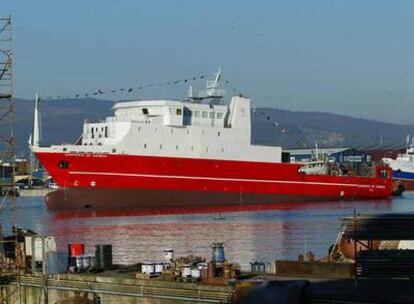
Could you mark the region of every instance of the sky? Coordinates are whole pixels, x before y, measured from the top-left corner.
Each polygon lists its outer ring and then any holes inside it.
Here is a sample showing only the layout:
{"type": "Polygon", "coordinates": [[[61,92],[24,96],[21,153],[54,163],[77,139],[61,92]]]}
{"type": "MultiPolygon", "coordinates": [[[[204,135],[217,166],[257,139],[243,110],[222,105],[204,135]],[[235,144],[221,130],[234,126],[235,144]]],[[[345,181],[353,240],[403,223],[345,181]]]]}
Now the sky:
{"type": "MultiPolygon", "coordinates": [[[[410,0],[283,0],[256,1],[232,0],[187,1],[181,0],[75,0],[67,1],[45,0],[2,0],[0,6],[2,15],[11,14],[13,19],[14,93],[16,97],[31,98],[37,90],[41,96],[70,94],[94,91],[100,88],[117,88],[184,78],[192,75],[211,74],[220,66],[224,77],[230,81],[227,87],[229,93],[238,92],[250,97],[254,105],[294,110],[330,112],[399,123],[413,124],[414,84],[414,1],[410,0]]],[[[182,86],[171,89],[152,89],[132,94],[124,98],[182,97],[188,89],[182,86]]]]}

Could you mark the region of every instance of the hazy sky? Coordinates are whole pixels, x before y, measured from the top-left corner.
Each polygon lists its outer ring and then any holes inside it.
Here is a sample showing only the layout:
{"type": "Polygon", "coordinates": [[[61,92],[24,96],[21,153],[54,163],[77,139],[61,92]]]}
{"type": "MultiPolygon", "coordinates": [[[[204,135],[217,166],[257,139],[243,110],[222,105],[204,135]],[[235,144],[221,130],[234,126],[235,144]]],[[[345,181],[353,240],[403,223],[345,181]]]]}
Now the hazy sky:
{"type": "MultiPolygon", "coordinates": [[[[3,0],[0,6],[2,14],[12,14],[14,27],[15,81],[15,96],[27,98],[32,97],[36,89],[43,95],[72,93],[136,85],[213,72],[221,65],[225,77],[232,81],[234,88],[250,97],[256,105],[298,110],[316,110],[404,123],[414,123],[414,1],[380,0],[237,1],[123,0],[74,0],[68,1],[46,0],[3,0]]],[[[152,89],[129,97],[164,97],[169,93],[175,98],[185,93],[186,88],[180,87],[169,92],[152,89]]]]}

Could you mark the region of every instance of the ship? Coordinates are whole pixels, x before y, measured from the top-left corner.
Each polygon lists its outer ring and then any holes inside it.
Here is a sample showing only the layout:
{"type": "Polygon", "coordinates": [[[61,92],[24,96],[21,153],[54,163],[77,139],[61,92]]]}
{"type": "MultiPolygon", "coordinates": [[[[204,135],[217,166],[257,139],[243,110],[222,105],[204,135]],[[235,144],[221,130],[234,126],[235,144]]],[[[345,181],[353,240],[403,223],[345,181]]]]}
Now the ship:
{"type": "Polygon", "coordinates": [[[391,170],[386,166],[373,166],[370,176],[357,176],[307,173],[302,164],[289,163],[289,157],[283,157],[282,147],[252,144],[251,133],[251,99],[236,93],[228,104],[224,103],[225,90],[220,88],[221,71],[211,80],[207,80],[206,89],[195,93],[191,86],[187,97],[182,100],[139,100],[119,101],[113,105],[114,115],[98,122],[85,121],[82,134],[76,144],[65,144],[46,146],[39,145],[39,101],[36,97],[34,133],[31,150],[60,188],[44,197],[48,208],[56,210],[89,209],[93,210],[133,208],[138,209],[173,208],[191,208],[211,206],[251,205],[348,200],[379,199],[390,197],[392,190],[391,170]]]}
{"type": "MultiPolygon", "coordinates": [[[[407,146],[406,152],[398,154],[395,159],[391,158],[383,158],[382,161],[391,167],[394,180],[396,181],[399,186],[404,188],[404,190],[414,190],[414,144],[412,143],[407,146]]],[[[406,141],[409,142],[409,136],[406,141]]]]}

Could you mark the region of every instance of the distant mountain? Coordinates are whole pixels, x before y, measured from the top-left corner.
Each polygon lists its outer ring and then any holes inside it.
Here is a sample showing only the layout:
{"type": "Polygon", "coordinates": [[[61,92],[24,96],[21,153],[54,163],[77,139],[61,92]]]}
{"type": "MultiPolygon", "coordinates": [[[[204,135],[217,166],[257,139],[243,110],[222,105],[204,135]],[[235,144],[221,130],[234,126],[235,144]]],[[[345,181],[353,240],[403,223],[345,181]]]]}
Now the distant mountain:
{"type": "Polygon", "coordinates": [[[252,121],[254,142],[264,144],[277,144],[283,147],[313,147],[317,141],[320,147],[333,147],[344,146],[351,147],[377,148],[381,146],[381,141],[383,147],[400,146],[405,145],[407,134],[414,134],[414,125],[404,125],[388,123],[336,114],[319,112],[304,112],[265,108],[254,110],[252,121]],[[274,123],[278,124],[277,128],[274,123]]]}
{"type": "MultiPolygon", "coordinates": [[[[316,141],[320,147],[348,146],[357,147],[379,147],[382,139],[383,146],[401,146],[405,144],[406,134],[414,134],[414,125],[401,125],[328,113],[314,112],[304,112],[267,108],[256,108],[252,114],[252,135],[254,144],[273,145],[279,145],[285,148],[304,147],[313,147],[316,141]]],[[[74,143],[81,133],[84,119],[96,120],[111,115],[114,102],[94,99],[67,99],[56,101],[45,101],[41,103],[41,116],[42,144],[74,143]]],[[[34,102],[22,99],[15,99],[15,120],[16,152],[21,153],[27,152],[27,142],[31,132],[33,118],[34,102]]]]}

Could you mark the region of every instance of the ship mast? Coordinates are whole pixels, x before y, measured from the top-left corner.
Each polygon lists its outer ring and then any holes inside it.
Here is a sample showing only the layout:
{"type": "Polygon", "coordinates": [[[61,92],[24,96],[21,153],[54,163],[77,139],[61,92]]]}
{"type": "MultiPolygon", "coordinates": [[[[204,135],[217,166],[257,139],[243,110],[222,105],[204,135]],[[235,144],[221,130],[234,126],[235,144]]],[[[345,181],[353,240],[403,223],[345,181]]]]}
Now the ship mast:
{"type": "Polygon", "coordinates": [[[32,146],[35,147],[39,147],[40,137],[39,115],[39,109],[40,99],[37,92],[36,91],[35,100],[34,118],[33,131],[33,142],[32,146]]]}

